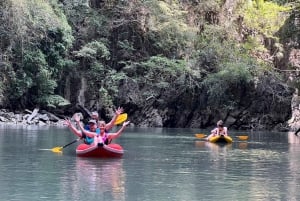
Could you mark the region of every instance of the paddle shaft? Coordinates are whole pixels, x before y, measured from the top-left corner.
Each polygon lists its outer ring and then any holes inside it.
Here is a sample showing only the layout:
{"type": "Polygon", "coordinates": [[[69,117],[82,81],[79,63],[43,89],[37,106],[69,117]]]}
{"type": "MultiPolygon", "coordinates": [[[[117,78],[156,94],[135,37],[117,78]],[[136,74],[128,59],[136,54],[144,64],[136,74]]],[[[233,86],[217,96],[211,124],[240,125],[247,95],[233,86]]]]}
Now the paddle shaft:
{"type": "Polygon", "coordinates": [[[75,143],[81,139],[79,138],[63,146],[62,149],[70,145],[75,143]]]}

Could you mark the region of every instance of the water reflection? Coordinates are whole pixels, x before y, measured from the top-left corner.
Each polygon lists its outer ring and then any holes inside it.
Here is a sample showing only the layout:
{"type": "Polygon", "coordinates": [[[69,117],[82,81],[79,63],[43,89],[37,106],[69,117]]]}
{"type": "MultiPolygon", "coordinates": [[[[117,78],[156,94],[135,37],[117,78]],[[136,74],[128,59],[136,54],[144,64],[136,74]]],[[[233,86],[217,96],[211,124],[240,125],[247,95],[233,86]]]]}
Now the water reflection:
{"type": "Polygon", "coordinates": [[[299,154],[300,148],[300,136],[295,135],[294,132],[289,132],[288,134],[289,150],[289,157],[290,159],[288,165],[287,171],[288,171],[290,175],[290,179],[288,183],[288,191],[291,196],[292,200],[297,200],[297,197],[292,195],[298,194],[299,190],[299,182],[300,178],[299,174],[300,164],[299,154]]]}
{"type": "Polygon", "coordinates": [[[293,134],[296,132],[288,132],[288,142],[291,144],[300,144],[300,136],[293,134]]]}
{"type": "Polygon", "coordinates": [[[125,173],[123,169],[123,159],[103,160],[77,157],[76,160],[75,166],[71,173],[69,172],[66,173],[65,177],[62,178],[62,184],[64,187],[64,191],[72,193],[67,197],[71,200],[84,200],[86,196],[90,196],[91,193],[97,200],[97,196],[99,196],[99,200],[118,200],[122,201],[125,200],[125,173]],[[70,183],[70,180],[75,181],[70,183]]]}
{"type": "Polygon", "coordinates": [[[236,145],[238,149],[247,149],[248,147],[248,142],[234,142],[231,144],[222,144],[224,145],[220,144],[212,143],[206,141],[196,140],[195,142],[195,146],[198,148],[208,147],[209,148],[213,151],[219,151],[217,150],[221,148],[219,147],[236,147],[236,145]]]}
{"type": "Polygon", "coordinates": [[[41,149],[59,146],[74,140],[74,136],[66,128],[58,129],[49,128],[49,130],[30,128],[12,129],[0,129],[0,188],[1,200],[10,200],[21,201],[25,200],[38,201],[42,200],[61,201],[69,200],[76,201],[134,201],[187,200],[191,201],[204,200],[220,200],[224,201],[241,200],[253,201],[260,200],[300,200],[299,190],[300,178],[299,172],[300,166],[300,148],[299,137],[286,133],[254,132],[246,142],[235,141],[229,145],[221,146],[194,138],[193,131],[178,129],[128,129],[117,141],[127,149],[122,159],[105,159],[77,158],[75,151],[76,146],[70,146],[60,155],[41,149]]]}
{"type": "Polygon", "coordinates": [[[248,147],[248,142],[239,142],[238,144],[238,148],[241,149],[247,149],[248,147]]]}

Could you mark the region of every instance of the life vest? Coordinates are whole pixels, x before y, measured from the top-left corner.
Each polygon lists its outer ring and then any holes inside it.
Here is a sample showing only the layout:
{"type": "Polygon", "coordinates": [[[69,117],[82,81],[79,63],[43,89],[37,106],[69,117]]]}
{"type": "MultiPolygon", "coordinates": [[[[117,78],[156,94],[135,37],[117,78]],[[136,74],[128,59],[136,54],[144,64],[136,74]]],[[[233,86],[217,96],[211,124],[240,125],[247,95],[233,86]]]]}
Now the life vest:
{"type": "Polygon", "coordinates": [[[108,139],[108,133],[106,132],[105,132],[103,137],[102,135],[102,139],[105,145],[106,144],[107,145],[111,143],[111,140],[108,139]]]}
{"type": "MultiPolygon", "coordinates": [[[[94,138],[89,137],[87,136],[83,133],[82,132],[82,136],[84,143],[89,145],[93,143],[94,142],[94,138]]],[[[100,135],[100,130],[101,132],[100,128],[97,128],[96,131],[97,135],[100,135]]],[[[91,130],[87,129],[85,129],[89,131],[91,130]]]]}

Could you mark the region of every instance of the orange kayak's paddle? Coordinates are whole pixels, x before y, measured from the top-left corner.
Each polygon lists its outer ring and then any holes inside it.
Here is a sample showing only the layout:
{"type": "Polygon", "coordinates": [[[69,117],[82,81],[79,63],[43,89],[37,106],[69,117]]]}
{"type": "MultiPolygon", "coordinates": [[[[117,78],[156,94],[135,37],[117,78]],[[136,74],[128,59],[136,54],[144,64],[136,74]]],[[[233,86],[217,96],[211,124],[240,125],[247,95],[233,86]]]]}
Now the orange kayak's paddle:
{"type": "Polygon", "coordinates": [[[249,136],[235,136],[240,140],[248,140],[249,136]]]}
{"type": "MultiPolygon", "coordinates": [[[[242,135],[244,136],[233,136],[236,137],[240,140],[248,140],[249,136],[248,136],[242,135]]],[[[194,135],[196,136],[194,137],[199,138],[203,138],[207,137],[207,135],[200,133],[194,135]]]]}
{"type": "Polygon", "coordinates": [[[194,137],[199,138],[205,138],[207,135],[200,133],[194,135],[196,136],[194,137]]]}

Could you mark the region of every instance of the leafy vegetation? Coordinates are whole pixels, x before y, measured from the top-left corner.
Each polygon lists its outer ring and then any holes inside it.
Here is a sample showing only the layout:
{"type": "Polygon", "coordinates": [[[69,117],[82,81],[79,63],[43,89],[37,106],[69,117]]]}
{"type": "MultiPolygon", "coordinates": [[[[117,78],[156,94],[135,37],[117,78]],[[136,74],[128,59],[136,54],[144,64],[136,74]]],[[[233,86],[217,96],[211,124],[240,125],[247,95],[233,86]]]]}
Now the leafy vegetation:
{"type": "Polygon", "coordinates": [[[68,50],[71,46],[73,39],[71,32],[71,28],[68,24],[67,20],[63,13],[58,6],[57,2],[53,0],[49,3],[44,1],[37,0],[33,1],[14,1],[6,0],[7,6],[3,7],[5,15],[2,16],[2,20],[8,19],[10,12],[13,16],[9,21],[7,32],[2,32],[5,39],[8,39],[9,43],[7,46],[2,46],[6,52],[6,57],[11,58],[13,68],[7,68],[6,73],[9,79],[9,87],[7,91],[9,99],[12,104],[11,106],[15,107],[17,102],[24,103],[23,107],[26,105],[38,105],[42,107],[58,105],[61,102],[66,102],[66,100],[54,92],[57,86],[57,82],[60,78],[62,70],[68,61],[65,57],[68,50]]]}
{"type": "Polygon", "coordinates": [[[246,8],[242,10],[246,26],[258,32],[259,33],[265,34],[267,36],[273,36],[285,22],[286,14],[291,8],[292,7],[281,6],[275,3],[271,2],[265,2],[262,0],[259,1],[251,1],[250,0],[248,4],[246,4],[246,8]]]}
{"type": "Polygon", "coordinates": [[[115,103],[122,88],[122,82],[129,79],[136,83],[143,98],[155,97],[162,103],[163,95],[168,98],[170,94],[175,97],[198,97],[206,93],[204,104],[217,108],[221,106],[229,110],[238,107],[248,94],[244,94],[254,89],[258,79],[264,79],[262,75],[267,71],[272,74],[273,64],[258,59],[257,53],[271,54],[264,40],[269,39],[283,47],[275,34],[282,26],[291,7],[285,5],[288,1],[240,0],[230,7],[224,1],[216,0],[208,1],[184,0],[160,1],[155,0],[143,1],[118,1],[52,0],[48,1],[36,0],[6,0],[0,5],[1,11],[0,22],[4,25],[0,27],[0,54],[5,60],[4,65],[0,65],[3,78],[0,82],[0,93],[6,93],[11,106],[26,107],[30,106],[53,107],[69,103],[63,97],[68,96],[72,102],[77,102],[76,95],[81,88],[80,83],[83,78],[87,80],[86,92],[90,106],[110,108],[115,103]],[[68,84],[68,80],[75,85],[68,84]]]}

